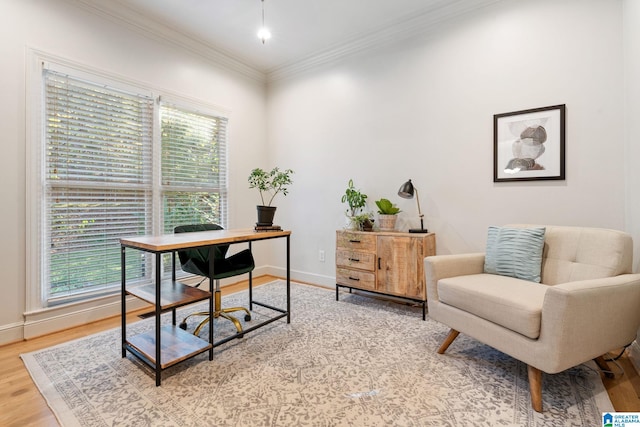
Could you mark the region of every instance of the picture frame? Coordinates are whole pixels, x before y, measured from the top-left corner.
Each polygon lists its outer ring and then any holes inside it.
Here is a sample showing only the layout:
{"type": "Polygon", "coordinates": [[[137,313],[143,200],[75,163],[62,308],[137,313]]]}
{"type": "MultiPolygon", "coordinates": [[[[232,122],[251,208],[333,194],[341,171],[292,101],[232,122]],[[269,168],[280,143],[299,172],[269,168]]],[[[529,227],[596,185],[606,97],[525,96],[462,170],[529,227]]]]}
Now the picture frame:
{"type": "Polygon", "coordinates": [[[494,182],[549,180],[565,180],[565,120],[566,108],[565,104],[557,105],[494,115],[494,182]]]}

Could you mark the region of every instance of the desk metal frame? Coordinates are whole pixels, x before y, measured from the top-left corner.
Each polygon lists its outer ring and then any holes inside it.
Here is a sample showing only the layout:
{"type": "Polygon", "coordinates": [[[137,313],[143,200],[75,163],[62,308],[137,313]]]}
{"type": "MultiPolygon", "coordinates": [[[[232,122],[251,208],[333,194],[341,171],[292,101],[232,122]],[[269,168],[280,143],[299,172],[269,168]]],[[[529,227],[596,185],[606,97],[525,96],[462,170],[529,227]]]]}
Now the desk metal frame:
{"type": "MultiPolygon", "coordinates": [[[[176,279],[175,255],[178,250],[201,247],[210,247],[225,244],[248,243],[251,250],[252,242],[286,237],[286,309],[278,308],[253,299],[252,273],[249,273],[249,310],[253,310],[253,303],[280,313],[260,323],[243,330],[242,334],[236,334],[214,342],[214,326],[213,317],[214,311],[213,294],[214,286],[213,279],[210,279],[210,291],[208,296],[201,295],[197,300],[177,301],[164,307],[171,308],[173,329],[180,334],[184,333],[176,327],[176,308],[209,298],[209,310],[211,318],[208,337],[208,344],[184,358],[176,361],[169,366],[208,350],[209,360],[213,360],[213,348],[224,343],[282,318],[286,317],[289,324],[290,322],[290,231],[274,231],[258,232],[252,229],[233,229],[160,235],[156,236],[139,236],[120,239],[121,247],[121,307],[122,357],[126,357],[127,350],[155,370],[156,386],[161,385],[161,375],[163,368],[161,351],[162,347],[161,339],[162,289],[162,267],[161,258],[163,253],[172,253],[172,286],[181,285],[176,279]],[[126,338],[126,247],[155,254],[155,324],[155,362],[140,352],[126,338]]],[[[210,271],[214,272],[213,257],[210,257],[210,271]]]]}

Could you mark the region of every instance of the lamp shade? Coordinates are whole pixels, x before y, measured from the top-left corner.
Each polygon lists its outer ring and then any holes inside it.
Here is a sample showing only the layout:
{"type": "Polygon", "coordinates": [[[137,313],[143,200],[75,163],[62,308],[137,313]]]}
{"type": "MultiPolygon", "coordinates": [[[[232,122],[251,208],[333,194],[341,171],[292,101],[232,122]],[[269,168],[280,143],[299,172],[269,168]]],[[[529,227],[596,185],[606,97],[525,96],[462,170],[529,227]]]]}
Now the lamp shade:
{"type": "Polygon", "coordinates": [[[398,196],[399,196],[406,199],[410,199],[414,197],[415,189],[411,181],[411,179],[408,180],[408,181],[403,184],[402,185],[398,191],[398,196]]]}

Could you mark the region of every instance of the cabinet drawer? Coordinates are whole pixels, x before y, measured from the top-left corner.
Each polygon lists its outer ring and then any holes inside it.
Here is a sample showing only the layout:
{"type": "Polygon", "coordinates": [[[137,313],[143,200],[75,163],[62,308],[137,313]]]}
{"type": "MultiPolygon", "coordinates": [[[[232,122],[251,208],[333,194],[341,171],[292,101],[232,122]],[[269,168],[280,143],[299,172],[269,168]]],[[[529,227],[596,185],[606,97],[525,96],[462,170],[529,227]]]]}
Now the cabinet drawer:
{"type": "Polygon", "coordinates": [[[338,267],[345,267],[356,268],[370,271],[374,271],[375,267],[375,253],[352,251],[344,249],[337,249],[336,254],[336,263],[338,267]]]}
{"type": "Polygon", "coordinates": [[[352,286],[356,288],[375,290],[375,274],[373,273],[362,271],[343,268],[337,268],[336,280],[339,284],[347,286],[352,286]]]}
{"type": "Polygon", "coordinates": [[[337,248],[339,248],[376,253],[376,236],[370,234],[345,231],[337,232],[337,248]]]}

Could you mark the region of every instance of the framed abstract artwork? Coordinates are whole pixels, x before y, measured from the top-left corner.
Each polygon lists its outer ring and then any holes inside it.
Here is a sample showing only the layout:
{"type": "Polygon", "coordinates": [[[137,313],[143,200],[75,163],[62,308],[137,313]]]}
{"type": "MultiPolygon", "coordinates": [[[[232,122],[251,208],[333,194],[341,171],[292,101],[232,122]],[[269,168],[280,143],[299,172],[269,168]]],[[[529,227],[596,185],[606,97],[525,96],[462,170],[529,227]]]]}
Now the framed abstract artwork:
{"type": "Polygon", "coordinates": [[[545,180],[565,180],[565,104],[539,108],[494,115],[494,182],[545,180]]]}

